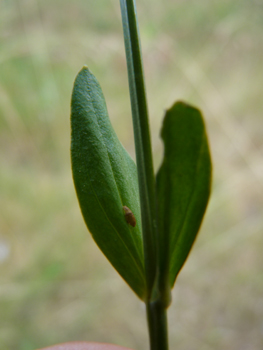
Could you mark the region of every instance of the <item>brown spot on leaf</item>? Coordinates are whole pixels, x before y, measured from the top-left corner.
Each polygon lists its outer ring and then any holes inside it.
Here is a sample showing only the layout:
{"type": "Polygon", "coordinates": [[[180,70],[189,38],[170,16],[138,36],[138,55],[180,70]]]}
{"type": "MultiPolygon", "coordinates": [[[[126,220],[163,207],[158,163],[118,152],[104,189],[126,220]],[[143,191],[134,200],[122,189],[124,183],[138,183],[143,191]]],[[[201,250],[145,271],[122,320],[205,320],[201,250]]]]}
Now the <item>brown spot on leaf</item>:
{"type": "Polygon", "coordinates": [[[134,215],[130,209],[126,206],[123,206],[123,209],[126,222],[133,227],[137,226],[136,225],[136,220],[134,215]]]}

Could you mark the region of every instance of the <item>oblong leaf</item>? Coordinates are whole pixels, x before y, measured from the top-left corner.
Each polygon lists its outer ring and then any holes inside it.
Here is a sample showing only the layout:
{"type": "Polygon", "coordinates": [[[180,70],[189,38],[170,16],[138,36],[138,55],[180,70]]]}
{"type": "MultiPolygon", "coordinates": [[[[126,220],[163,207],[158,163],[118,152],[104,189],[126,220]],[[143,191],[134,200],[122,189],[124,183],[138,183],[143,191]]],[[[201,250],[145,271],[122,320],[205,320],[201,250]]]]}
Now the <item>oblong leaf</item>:
{"type": "Polygon", "coordinates": [[[162,274],[167,277],[172,288],[175,280],[187,257],[198,232],[207,205],[210,192],[211,182],[211,160],[204,122],[201,114],[199,110],[182,102],[177,102],[166,112],[161,133],[164,144],[164,157],[163,162],[157,174],[156,184],[157,188],[159,242],[160,248],[162,274]]]}
{"type": "Polygon", "coordinates": [[[71,147],[71,154],[73,177],[76,191],[83,216],[88,228],[97,244],[110,262],[140,298],[145,298],[145,285],[141,223],[137,171],[135,164],[119,141],[113,129],[108,116],[105,100],[98,81],[88,68],[84,67],[77,76],[74,85],[71,104],[71,126],[72,130],[71,147]],[[136,219],[135,228],[126,222],[123,206],[129,207],[136,219]]]}

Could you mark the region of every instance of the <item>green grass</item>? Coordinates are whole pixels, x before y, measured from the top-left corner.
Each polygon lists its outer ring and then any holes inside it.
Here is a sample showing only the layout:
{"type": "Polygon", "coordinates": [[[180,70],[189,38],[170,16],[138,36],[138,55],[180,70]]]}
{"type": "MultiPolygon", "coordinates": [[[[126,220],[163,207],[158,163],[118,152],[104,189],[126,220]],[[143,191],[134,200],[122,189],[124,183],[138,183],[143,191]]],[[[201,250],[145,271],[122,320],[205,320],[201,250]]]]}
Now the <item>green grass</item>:
{"type": "MultiPolygon", "coordinates": [[[[54,343],[72,340],[100,341],[117,343],[139,350],[146,350],[148,341],[143,307],[95,246],[83,223],[72,183],[69,155],[70,139],[69,119],[71,90],[75,76],[85,63],[99,79],[105,94],[111,119],[119,137],[133,157],[134,152],[125,58],[118,1],[47,1],[3,1],[0,6],[0,185],[1,189],[0,254],[0,350],[31,350],[54,343]],[[1,251],[9,252],[7,258],[1,251]]],[[[169,108],[175,99],[183,99],[200,106],[206,118],[214,165],[213,193],[201,232],[190,256],[178,279],[173,295],[173,303],[169,311],[171,349],[190,350],[248,349],[259,350],[263,347],[262,317],[263,267],[262,249],[263,241],[263,168],[262,164],[263,144],[262,53],[263,8],[260,1],[177,1],[137,0],[138,12],[141,31],[156,170],[161,162],[162,150],[159,132],[165,108],[169,108]]]]}

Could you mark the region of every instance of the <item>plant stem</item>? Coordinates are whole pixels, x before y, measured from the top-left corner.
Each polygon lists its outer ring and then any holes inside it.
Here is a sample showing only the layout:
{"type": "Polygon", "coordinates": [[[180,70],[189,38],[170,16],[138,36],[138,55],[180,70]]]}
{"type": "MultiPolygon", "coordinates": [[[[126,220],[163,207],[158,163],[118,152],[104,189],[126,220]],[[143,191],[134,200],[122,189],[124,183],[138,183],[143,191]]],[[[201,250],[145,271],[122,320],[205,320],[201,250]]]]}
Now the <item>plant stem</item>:
{"type": "Polygon", "coordinates": [[[150,350],[168,350],[168,342],[167,321],[166,310],[163,305],[160,301],[155,301],[153,302],[149,302],[146,304],[147,310],[148,327],[149,331],[150,343],[150,350]]]}
{"type": "Polygon", "coordinates": [[[147,288],[147,293],[146,300],[150,299],[156,273],[156,224],[155,193],[155,182],[152,158],[151,144],[148,120],[148,113],[144,80],[141,52],[139,39],[135,0],[120,0],[126,55],[129,83],[130,96],[133,121],[138,176],[142,223],[142,228],[144,248],[145,271],[147,288]]]}
{"type": "Polygon", "coordinates": [[[158,291],[153,291],[155,281],[157,274],[157,249],[156,245],[157,239],[155,185],[155,179],[153,170],[153,166],[148,116],[144,78],[139,36],[138,24],[136,14],[136,7],[135,0],[120,0],[126,55],[131,103],[134,131],[138,177],[140,196],[144,250],[145,272],[147,288],[146,305],[151,350],[168,350],[167,322],[165,305],[161,300],[158,291]]]}

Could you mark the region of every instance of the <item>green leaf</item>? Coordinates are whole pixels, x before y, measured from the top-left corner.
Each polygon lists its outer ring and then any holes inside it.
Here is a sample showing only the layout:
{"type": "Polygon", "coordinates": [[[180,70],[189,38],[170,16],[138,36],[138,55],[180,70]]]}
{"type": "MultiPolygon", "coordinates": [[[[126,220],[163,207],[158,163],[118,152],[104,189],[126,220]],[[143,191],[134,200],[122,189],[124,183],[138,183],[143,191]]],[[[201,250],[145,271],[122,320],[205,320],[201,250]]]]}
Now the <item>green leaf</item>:
{"type": "Polygon", "coordinates": [[[139,297],[143,300],[146,293],[141,225],[137,171],[135,164],[119,141],[113,129],[108,116],[105,100],[98,81],[88,68],[84,67],[76,78],[72,95],[71,108],[71,124],[72,130],[71,153],[73,177],[78,199],[85,222],[94,239],[106,257],[139,297]],[[126,222],[123,207],[127,206],[135,216],[137,222],[135,228],[126,222]]]}
{"type": "Polygon", "coordinates": [[[163,162],[157,174],[157,185],[158,220],[159,236],[160,258],[160,270],[164,280],[163,285],[168,281],[171,287],[174,285],[175,280],[187,257],[193,244],[201,224],[205,211],[210,193],[211,179],[211,162],[208,143],[203,119],[199,110],[182,102],[177,102],[166,113],[164,120],[161,134],[164,144],[165,149],[163,162]]]}

